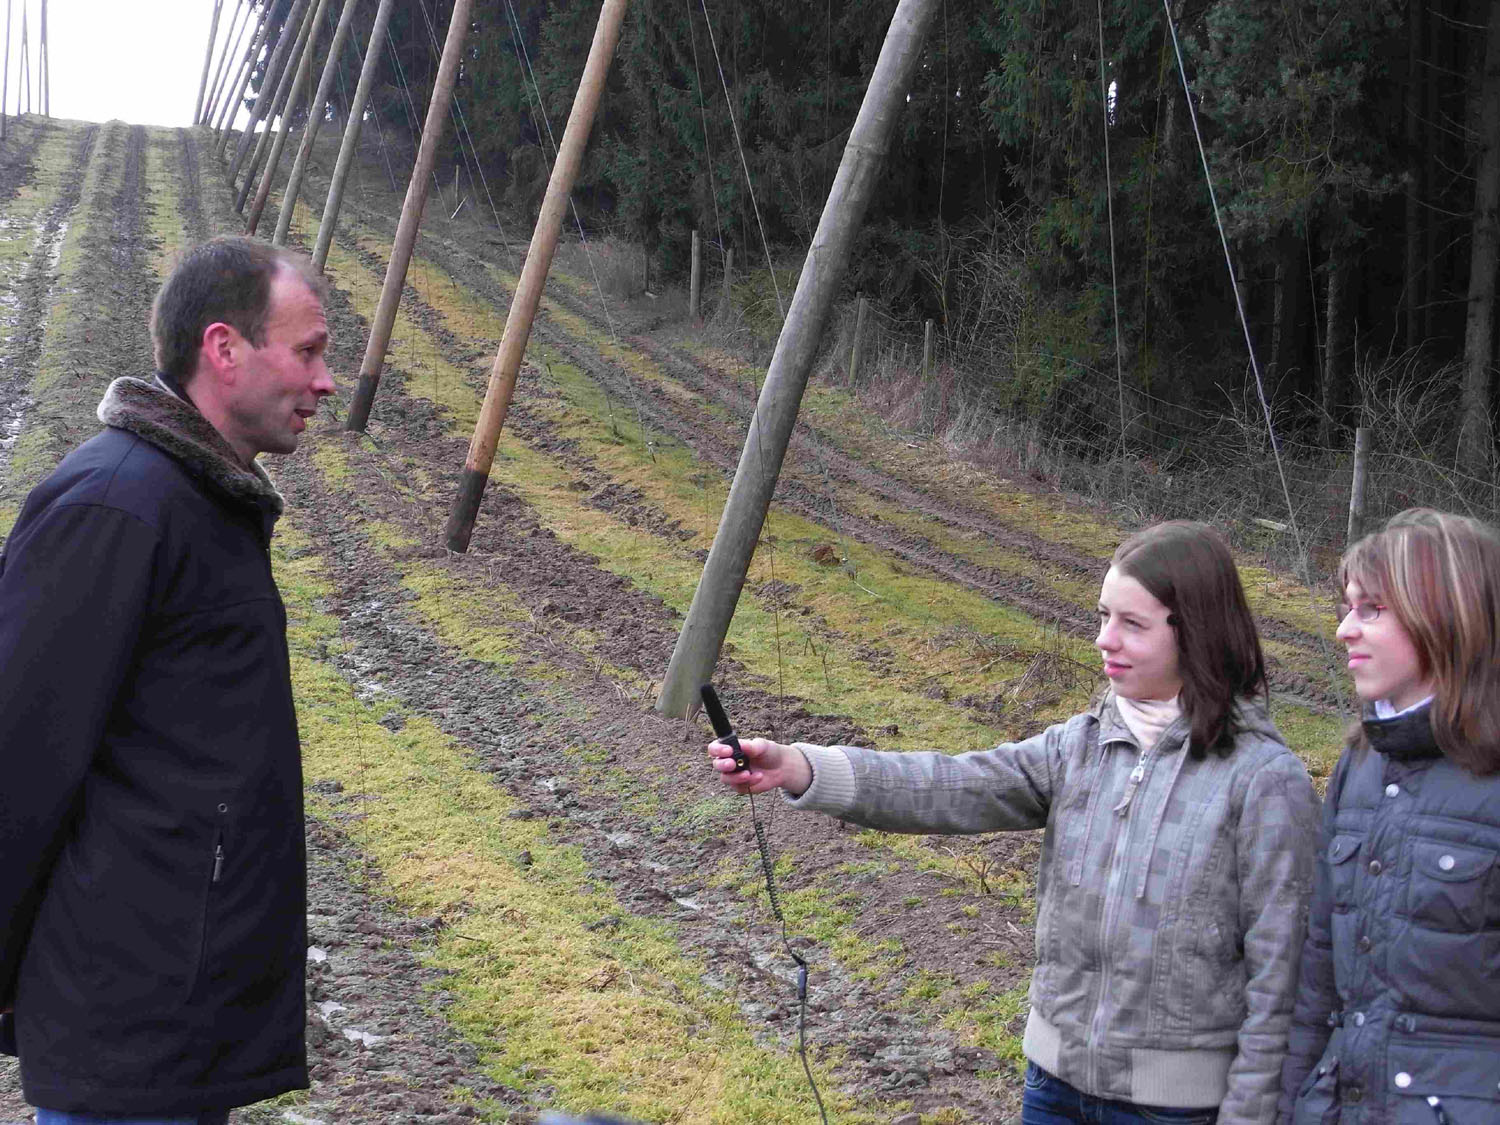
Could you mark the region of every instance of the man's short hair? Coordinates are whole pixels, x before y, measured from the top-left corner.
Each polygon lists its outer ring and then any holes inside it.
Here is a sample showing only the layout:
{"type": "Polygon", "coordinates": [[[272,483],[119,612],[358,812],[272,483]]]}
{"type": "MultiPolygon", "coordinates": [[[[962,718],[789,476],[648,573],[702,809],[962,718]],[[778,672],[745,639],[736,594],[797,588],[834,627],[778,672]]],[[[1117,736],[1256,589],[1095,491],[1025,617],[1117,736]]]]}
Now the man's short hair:
{"type": "Polygon", "coordinates": [[[214,239],[187,250],[154,299],[150,323],[157,369],[184,385],[195,372],[205,329],[216,321],[231,325],[256,348],[264,345],[272,282],[279,271],[289,269],[304,280],[321,301],[326,297],[326,284],[304,255],[241,236],[214,239]]]}

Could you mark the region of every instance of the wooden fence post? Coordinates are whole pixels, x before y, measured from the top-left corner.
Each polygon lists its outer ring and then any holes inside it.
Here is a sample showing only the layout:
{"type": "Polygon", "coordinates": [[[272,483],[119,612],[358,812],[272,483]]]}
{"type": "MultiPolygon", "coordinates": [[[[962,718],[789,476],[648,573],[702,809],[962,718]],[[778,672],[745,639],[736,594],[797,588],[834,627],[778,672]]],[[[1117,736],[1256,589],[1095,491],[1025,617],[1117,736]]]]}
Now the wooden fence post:
{"type": "Polygon", "coordinates": [[[731,307],[734,252],[731,247],[724,251],[723,296],[719,312],[726,315],[731,307]]]}
{"type": "Polygon", "coordinates": [[[695,228],[692,232],[691,248],[690,293],[690,315],[695,321],[701,318],[701,245],[698,231],[695,228]]]}
{"type": "Polygon", "coordinates": [[[1346,545],[1351,544],[1363,535],[1367,473],[1368,449],[1368,428],[1361,426],[1356,429],[1353,469],[1346,540],[1346,545]]]}
{"type": "Polygon", "coordinates": [[[848,372],[848,385],[851,389],[855,386],[855,382],[862,355],[868,304],[867,298],[862,295],[858,295],[856,305],[856,322],[855,326],[848,372]]]}
{"type": "Polygon", "coordinates": [[[934,348],[934,321],[930,319],[925,321],[922,366],[922,375],[924,382],[930,377],[933,368],[934,348]]]}

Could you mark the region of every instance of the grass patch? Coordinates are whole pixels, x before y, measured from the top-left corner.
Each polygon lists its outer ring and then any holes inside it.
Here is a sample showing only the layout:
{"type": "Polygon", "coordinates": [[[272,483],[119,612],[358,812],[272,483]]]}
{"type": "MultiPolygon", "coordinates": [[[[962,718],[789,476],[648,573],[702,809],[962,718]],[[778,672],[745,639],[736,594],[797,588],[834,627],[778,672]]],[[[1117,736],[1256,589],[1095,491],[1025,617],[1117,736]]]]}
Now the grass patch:
{"type": "MultiPolygon", "coordinates": [[[[796,1059],[758,1048],[730,1001],[701,984],[702,967],[681,956],[667,926],[630,916],[593,880],[579,848],[551,843],[545,822],[507,818],[514,802],[469,764],[467,753],[419,715],[409,714],[400,733],[386,730],[318,654],[340,645],[337,623],[316,607],[330,593],[320,576],[323,563],[296,532],[282,536],[276,551],[277,572],[288,606],[294,677],[308,775],[341,781],[346,791],[372,798],[370,816],[349,826],[356,843],[377,863],[385,886],[407,910],[444,917],[449,922],[426,955],[429,963],[452,973],[445,986],[457,998],[449,1017],[479,1047],[485,1067],[496,1079],[518,1088],[550,1092],[557,1106],[576,1111],[603,1106],[649,1121],[789,1122],[806,1120],[808,1095],[796,1059]],[[624,919],[610,933],[589,929],[604,918],[624,919]],[[517,861],[522,850],[531,853],[529,866],[517,861]]],[[[844,1106],[845,1121],[873,1120],[844,1106]]]]}

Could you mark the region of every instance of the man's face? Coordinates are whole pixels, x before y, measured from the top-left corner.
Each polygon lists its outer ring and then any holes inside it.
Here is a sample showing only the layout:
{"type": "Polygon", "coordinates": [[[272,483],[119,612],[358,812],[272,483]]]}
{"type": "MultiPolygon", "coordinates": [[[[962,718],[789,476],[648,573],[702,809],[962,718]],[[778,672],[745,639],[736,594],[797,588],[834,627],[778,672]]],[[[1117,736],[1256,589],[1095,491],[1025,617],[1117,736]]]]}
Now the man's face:
{"type": "Polygon", "coordinates": [[[229,441],[248,460],[261,452],[292,453],[321,399],[335,390],[323,357],[329,338],[324,310],[314,291],[291,269],[281,269],[273,278],[263,344],[257,348],[241,337],[241,371],[227,397],[229,441]]]}

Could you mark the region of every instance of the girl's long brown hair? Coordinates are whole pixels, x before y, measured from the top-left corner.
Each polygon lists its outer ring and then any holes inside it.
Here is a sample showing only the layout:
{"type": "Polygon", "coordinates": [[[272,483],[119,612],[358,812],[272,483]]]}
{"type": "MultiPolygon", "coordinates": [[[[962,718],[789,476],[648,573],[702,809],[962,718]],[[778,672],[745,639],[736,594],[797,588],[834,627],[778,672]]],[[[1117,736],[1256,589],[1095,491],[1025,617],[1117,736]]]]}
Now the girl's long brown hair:
{"type": "Polygon", "coordinates": [[[1265,665],[1258,635],[1233,559],[1224,541],[1206,524],[1188,521],[1172,521],[1151,526],[1127,539],[1114,553],[1111,565],[1138,582],[1169,610],[1168,622],[1175,627],[1182,682],[1181,706],[1190,723],[1190,754],[1202,758],[1210,748],[1225,756],[1232,751],[1237,725],[1235,714],[1237,702],[1267,692],[1265,665]]]}
{"type": "Polygon", "coordinates": [[[1435,687],[1430,716],[1435,741],[1447,757],[1479,776],[1500,771],[1500,534],[1475,519],[1427,509],[1409,509],[1390,519],[1385,528],[1360,540],[1344,554],[1339,576],[1341,590],[1352,580],[1390,609],[1414,643],[1423,673],[1435,687]]]}

